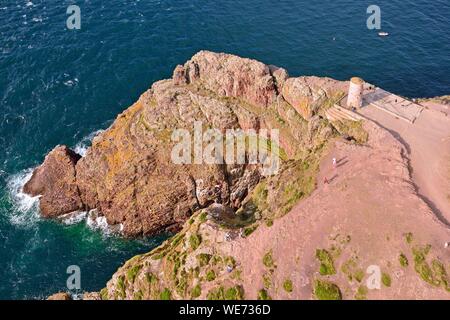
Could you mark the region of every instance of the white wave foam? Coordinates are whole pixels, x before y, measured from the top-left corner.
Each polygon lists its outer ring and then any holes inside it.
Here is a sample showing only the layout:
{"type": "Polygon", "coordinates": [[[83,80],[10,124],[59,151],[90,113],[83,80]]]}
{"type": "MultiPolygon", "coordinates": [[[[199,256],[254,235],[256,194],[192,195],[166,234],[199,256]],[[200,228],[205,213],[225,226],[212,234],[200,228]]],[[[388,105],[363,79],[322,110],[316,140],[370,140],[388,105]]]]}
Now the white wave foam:
{"type": "Polygon", "coordinates": [[[87,219],[87,212],[83,211],[77,211],[75,212],[69,213],[59,217],[58,219],[63,223],[67,225],[72,225],[77,224],[87,219]]]}
{"type": "Polygon", "coordinates": [[[99,215],[98,211],[94,209],[89,212],[87,216],[86,222],[88,226],[89,227],[94,230],[98,230],[102,232],[104,235],[108,235],[119,234],[121,233],[123,229],[123,225],[122,224],[114,225],[108,225],[106,217],[99,215]]]}
{"type": "Polygon", "coordinates": [[[83,157],[86,155],[87,151],[91,144],[94,137],[103,132],[105,130],[98,130],[91,133],[87,136],[82,139],[81,141],[76,144],[73,150],[77,153],[81,155],[83,157]]]}
{"type": "Polygon", "coordinates": [[[7,181],[7,187],[9,191],[14,208],[10,212],[10,222],[15,225],[29,225],[37,221],[39,217],[38,212],[38,202],[40,196],[33,197],[23,192],[23,187],[30,179],[34,170],[32,168],[23,171],[11,176],[7,181]]]}

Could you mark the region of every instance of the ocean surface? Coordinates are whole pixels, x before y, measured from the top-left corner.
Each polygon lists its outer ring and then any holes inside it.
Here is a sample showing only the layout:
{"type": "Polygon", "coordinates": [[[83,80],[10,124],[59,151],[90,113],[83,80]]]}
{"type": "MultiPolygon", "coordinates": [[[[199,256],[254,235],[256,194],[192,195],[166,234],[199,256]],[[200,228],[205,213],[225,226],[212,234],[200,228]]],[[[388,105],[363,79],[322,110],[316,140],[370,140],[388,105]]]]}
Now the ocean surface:
{"type": "Polygon", "coordinates": [[[328,76],[344,80],[356,75],[395,93],[410,97],[427,97],[450,94],[450,0],[376,0],[382,11],[382,29],[390,33],[390,37],[382,38],[366,27],[367,8],[374,1],[246,0],[209,1],[205,0],[46,0],[0,0],[0,299],[41,299],[52,293],[66,289],[67,266],[78,265],[81,269],[81,291],[99,290],[122,263],[136,254],[146,252],[161,242],[164,237],[133,240],[126,240],[110,233],[105,226],[93,227],[82,218],[64,223],[39,219],[35,200],[23,195],[20,190],[32,170],[56,144],[67,144],[81,152],[85,151],[96,132],[109,126],[117,114],[133,103],[154,81],[170,77],[175,66],[184,62],[201,49],[229,52],[285,67],[292,76],[305,75],[328,76]],[[81,7],[81,30],[66,29],[67,7],[73,3],[81,7]]]}

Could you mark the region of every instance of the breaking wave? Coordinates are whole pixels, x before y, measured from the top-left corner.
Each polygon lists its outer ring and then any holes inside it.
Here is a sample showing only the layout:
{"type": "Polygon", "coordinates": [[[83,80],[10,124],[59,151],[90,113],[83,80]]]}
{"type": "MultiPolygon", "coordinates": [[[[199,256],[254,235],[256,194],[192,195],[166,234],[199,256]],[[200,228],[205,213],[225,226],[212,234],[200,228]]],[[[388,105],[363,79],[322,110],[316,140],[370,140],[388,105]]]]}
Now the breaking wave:
{"type": "Polygon", "coordinates": [[[33,197],[23,192],[23,187],[31,178],[34,168],[30,168],[11,176],[7,181],[7,186],[13,207],[13,210],[9,210],[9,219],[12,224],[18,226],[29,226],[35,223],[39,219],[38,208],[39,196],[33,197]]]}
{"type": "Polygon", "coordinates": [[[79,154],[83,157],[86,155],[88,149],[91,145],[94,138],[95,137],[101,133],[105,131],[103,130],[96,130],[83,138],[83,139],[74,146],[74,151],[79,154]]]}

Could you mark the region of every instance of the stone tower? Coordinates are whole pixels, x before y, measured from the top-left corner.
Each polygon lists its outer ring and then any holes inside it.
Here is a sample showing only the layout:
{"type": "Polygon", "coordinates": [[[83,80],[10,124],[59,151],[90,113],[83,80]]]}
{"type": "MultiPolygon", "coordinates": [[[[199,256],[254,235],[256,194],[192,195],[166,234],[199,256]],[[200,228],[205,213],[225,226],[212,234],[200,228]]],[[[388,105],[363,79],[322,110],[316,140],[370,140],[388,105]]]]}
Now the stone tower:
{"type": "Polygon", "coordinates": [[[357,77],[353,77],[350,81],[350,82],[347,101],[347,107],[350,108],[357,108],[357,109],[361,108],[362,104],[363,93],[364,87],[364,82],[361,78],[357,77]]]}

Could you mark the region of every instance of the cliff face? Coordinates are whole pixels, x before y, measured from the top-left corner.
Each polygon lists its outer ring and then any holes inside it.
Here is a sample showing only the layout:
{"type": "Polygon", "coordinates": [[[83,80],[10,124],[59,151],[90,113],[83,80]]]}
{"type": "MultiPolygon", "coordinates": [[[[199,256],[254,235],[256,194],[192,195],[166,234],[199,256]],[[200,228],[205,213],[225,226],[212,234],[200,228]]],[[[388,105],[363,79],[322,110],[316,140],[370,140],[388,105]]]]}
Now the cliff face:
{"type": "Polygon", "coordinates": [[[180,165],[172,163],[171,151],[175,143],[170,139],[174,129],[185,129],[192,132],[195,121],[201,121],[204,127],[211,127],[223,131],[227,129],[280,129],[280,145],[284,162],[301,157],[306,151],[322,144],[334,133],[332,127],[319,116],[322,106],[327,106],[343,95],[348,83],[312,77],[290,78],[284,69],[228,54],[201,51],[184,64],[176,67],[172,79],[157,82],[132,106],[119,115],[110,128],[95,138],[85,157],[81,159],[65,147],[59,147],[50,153],[43,165],[36,170],[24,190],[34,195],[41,194],[41,212],[44,217],[54,217],[71,211],[97,209],[106,217],[109,224],[123,224],[124,234],[131,236],[179,230],[184,222],[196,211],[215,203],[221,204],[235,211],[241,208],[244,200],[261,179],[261,166],[245,164],[208,165],[204,164],[180,165]]]}
{"type": "Polygon", "coordinates": [[[427,205],[415,192],[408,168],[405,147],[387,131],[368,121],[363,124],[369,138],[365,144],[359,145],[338,138],[331,140],[318,163],[312,158],[300,163],[301,170],[284,170],[279,179],[273,177],[260,182],[250,196],[261,217],[241,229],[233,228],[222,219],[217,219],[215,207],[199,210],[184,225],[182,231],[151,252],[131,258],[112,277],[100,294],[102,299],[217,299],[222,300],[253,299],[450,299],[449,253],[443,244],[450,238],[450,230],[438,221],[427,205]],[[320,168],[317,188],[305,189],[310,178],[316,176],[318,170],[304,169],[316,165],[320,168]],[[304,197],[292,197],[292,190],[304,193],[304,197]],[[337,168],[332,165],[332,157],[338,158],[337,168]],[[329,183],[321,183],[323,177],[328,177],[329,183]]]}

